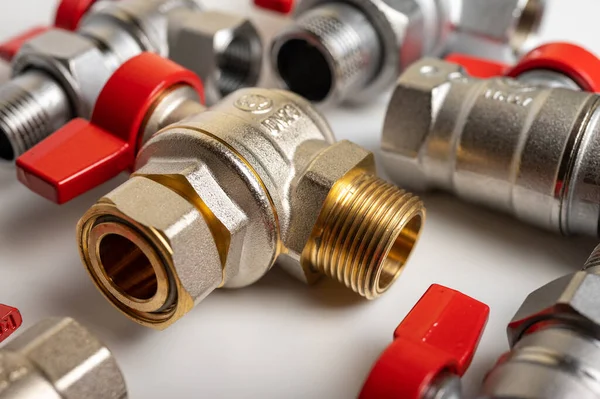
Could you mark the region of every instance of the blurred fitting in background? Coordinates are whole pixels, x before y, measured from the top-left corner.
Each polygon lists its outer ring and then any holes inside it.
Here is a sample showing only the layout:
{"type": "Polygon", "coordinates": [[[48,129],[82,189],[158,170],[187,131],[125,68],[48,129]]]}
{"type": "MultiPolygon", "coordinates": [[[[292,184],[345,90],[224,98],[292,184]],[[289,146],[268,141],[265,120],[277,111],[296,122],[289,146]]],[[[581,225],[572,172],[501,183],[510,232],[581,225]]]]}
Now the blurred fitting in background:
{"type": "Polygon", "coordinates": [[[576,82],[555,72],[541,76],[534,71],[519,76],[517,80],[511,78],[477,79],[467,76],[458,65],[434,59],[425,59],[414,64],[400,78],[389,106],[383,129],[382,148],[386,169],[394,182],[415,190],[445,189],[466,200],[508,213],[524,221],[565,235],[582,234],[597,236],[600,216],[600,169],[597,155],[600,150],[600,99],[598,95],[571,89],[579,87],[576,82]],[[552,88],[527,84],[531,80],[535,84],[544,83],[568,88],[552,88]]]}
{"type": "Polygon", "coordinates": [[[12,80],[0,87],[0,158],[12,161],[73,118],[80,117],[89,119],[101,90],[114,71],[127,60],[145,51],[171,57],[197,74],[206,83],[208,100],[213,102],[238,88],[255,85],[259,77],[262,60],[262,45],[255,27],[244,18],[218,12],[200,11],[194,0],[125,0],[116,2],[106,0],[96,3],[84,18],[76,32],[59,29],[51,29],[25,42],[13,60],[12,80]]]}
{"type": "Polygon", "coordinates": [[[378,0],[348,0],[344,1],[304,0],[299,3],[294,13],[294,22],[275,37],[271,51],[271,63],[284,87],[315,103],[366,102],[392,88],[399,74],[411,64],[424,56],[438,56],[451,52],[462,52],[504,59],[509,59],[531,47],[544,14],[546,0],[506,0],[500,1],[478,0],[400,0],[393,2],[378,0]]]}
{"type": "Polygon", "coordinates": [[[0,350],[0,399],[126,399],[128,395],[124,378],[111,352],[86,329],[70,318],[62,319],[47,319],[24,331],[0,350]]]}

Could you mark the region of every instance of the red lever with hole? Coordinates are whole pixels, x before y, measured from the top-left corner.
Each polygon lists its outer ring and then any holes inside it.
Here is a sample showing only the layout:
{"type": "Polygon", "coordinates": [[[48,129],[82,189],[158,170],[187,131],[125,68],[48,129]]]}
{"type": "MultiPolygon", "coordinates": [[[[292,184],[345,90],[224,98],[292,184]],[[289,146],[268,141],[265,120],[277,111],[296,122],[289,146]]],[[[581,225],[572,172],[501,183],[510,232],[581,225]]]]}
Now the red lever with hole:
{"type": "Polygon", "coordinates": [[[22,324],[22,318],[20,313],[18,309],[5,305],[0,304],[0,343],[6,339],[16,331],[22,324]]]}
{"type": "Polygon", "coordinates": [[[195,89],[203,103],[204,99],[202,83],[195,74],[173,62],[152,53],[144,53],[128,61],[117,70],[109,80],[100,94],[90,122],[79,118],[72,121],[18,158],[16,163],[18,179],[33,191],[56,203],[62,204],[105,182],[123,171],[133,168],[136,154],[139,149],[146,117],[155,104],[165,92],[178,85],[187,85],[195,89]]]}
{"type": "Polygon", "coordinates": [[[488,319],[489,307],[457,291],[438,285],[432,285],[397,328],[394,333],[394,341],[383,353],[372,369],[359,397],[361,399],[421,399],[429,386],[441,373],[448,372],[462,377],[470,364],[488,319]]]}
{"type": "Polygon", "coordinates": [[[492,61],[460,54],[452,54],[446,57],[447,61],[459,64],[472,76],[480,78],[489,78],[499,76],[517,77],[522,74],[534,70],[549,70],[558,72],[567,76],[579,85],[584,91],[595,92],[600,92],[600,59],[594,54],[582,47],[569,43],[556,42],[543,45],[529,52],[514,66],[510,66],[492,61]]]}
{"type": "Polygon", "coordinates": [[[264,9],[287,15],[293,11],[294,5],[294,0],[254,0],[254,4],[258,7],[264,9]]]}
{"type": "MultiPolygon", "coordinates": [[[[54,27],[74,31],[78,28],[80,22],[92,6],[98,0],[61,0],[56,11],[54,27]]],[[[0,44],[0,58],[6,61],[11,61],[18,52],[23,44],[29,40],[44,33],[53,27],[39,26],[30,29],[0,44]]]]}

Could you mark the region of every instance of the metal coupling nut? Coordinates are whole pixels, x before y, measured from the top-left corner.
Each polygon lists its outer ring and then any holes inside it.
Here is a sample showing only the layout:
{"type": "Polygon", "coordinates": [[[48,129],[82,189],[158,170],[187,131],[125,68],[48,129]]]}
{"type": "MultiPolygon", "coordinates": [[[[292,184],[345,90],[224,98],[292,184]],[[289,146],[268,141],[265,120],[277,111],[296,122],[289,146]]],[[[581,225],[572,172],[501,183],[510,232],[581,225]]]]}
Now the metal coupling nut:
{"type": "Polygon", "coordinates": [[[600,329],[600,318],[598,314],[600,282],[600,267],[598,267],[600,256],[600,245],[591,255],[583,270],[560,278],[532,292],[526,299],[508,326],[508,333],[511,350],[502,356],[485,378],[482,394],[484,398],[539,398],[558,399],[567,398],[590,399],[597,398],[600,393],[600,387],[598,377],[600,373],[600,339],[598,333],[600,329]]]}
{"type": "Polygon", "coordinates": [[[595,94],[573,90],[526,85],[508,77],[480,80],[467,76],[458,65],[426,58],[410,67],[399,80],[389,106],[384,125],[382,143],[384,162],[393,181],[413,189],[441,189],[449,191],[466,200],[506,212],[522,220],[565,235],[576,234],[597,235],[600,215],[600,170],[597,166],[596,155],[600,149],[600,98],[595,94]]]}
{"type": "Polygon", "coordinates": [[[361,391],[359,399],[424,399],[461,398],[460,378],[469,367],[488,319],[490,307],[457,291],[434,284],[425,293],[397,328],[394,333],[394,341],[383,353],[373,367],[361,391]]]}
{"type": "Polygon", "coordinates": [[[160,131],[150,139],[137,156],[136,170],[131,179],[98,201],[82,218],[78,226],[78,242],[83,262],[95,283],[109,301],[137,323],[163,330],[183,316],[217,287],[245,287],[258,280],[276,263],[302,281],[312,284],[322,273],[332,277],[364,297],[376,298],[390,287],[402,270],[417,241],[425,216],[422,201],[377,177],[372,153],[348,141],[336,142],[324,118],[307,102],[289,92],[263,89],[244,89],[235,92],[207,111],[192,114],[160,131]]]}
{"type": "Polygon", "coordinates": [[[402,0],[391,3],[383,0],[348,0],[337,2],[321,0],[307,0],[301,2],[294,12],[294,22],[275,37],[271,50],[271,64],[283,86],[316,103],[357,102],[367,101],[392,87],[399,74],[416,60],[429,55],[440,55],[456,50],[457,44],[468,39],[480,42],[467,47],[476,54],[484,53],[490,44],[490,38],[497,42],[500,48],[519,47],[524,38],[535,35],[543,15],[545,0],[508,0],[499,2],[475,0],[462,1],[440,0],[402,0]]]}
{"type": "Polygon", "coordinates": [[[0,399],[127,399],[127,390],[123,376],[111,352],[86,329],[70,318],[44,320],[22,333],[0,350],[0,399]]]}
{"type": "Polygon", "coordinates": [[[553,42],[539,46],[523,56],[515,65],[509,65],[491,60],[479,58],[457,53],[448,55],[445,60],[462,66],[470,76],[483,79],[501,76],[511,77],[528,84],[549,87],[558,87],[595,92],[600,92],[600,60],[595,54],[580,46],[571,43],[559,42],[553,42]]]}
{"type": "Polygon", "coordinates": [[[65,4],[72,14],[59,14],[59,19],[64,18],[63,22],[78,23],[77,31],[50,28],[32,37],[20,38],[9,46],[18,47],[19,51],[14,57],[12,67],[13,79],[0,87],[0,158],[12,161],[59,128],[75,117],[90,118],[100,92],[114,71],[127,60],[147,50],[161,54],[168,54],[167,31],[171,21],[170,17],[183,8],[188,10],[197,8],[193,0],[147,0],[99,1],[90,11],[85,13],[92,3],[85,1],[85,10],[78,8],[82,3],[72,0],[63,0],[59,12],[65,4]]]}

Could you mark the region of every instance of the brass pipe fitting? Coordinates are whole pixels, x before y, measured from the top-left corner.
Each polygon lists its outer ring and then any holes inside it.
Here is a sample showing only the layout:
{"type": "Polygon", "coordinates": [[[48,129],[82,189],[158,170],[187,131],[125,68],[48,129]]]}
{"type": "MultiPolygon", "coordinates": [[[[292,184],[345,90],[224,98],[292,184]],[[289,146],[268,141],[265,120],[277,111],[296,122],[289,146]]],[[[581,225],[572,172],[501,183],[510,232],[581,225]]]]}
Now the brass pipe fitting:
{"type": "Polygon", "coordinates": [[[328,275],[368,299],[376,298],[388,289],[401,272],[419,236],[426,212],[420,199],[378,178],[372,153],[348,141],[336,142],[327,122],[308,102],[289,92],[254,88],[237,91],[207,111],[195,114],[160,131],[139,152],[133,177],[97,202],[83,217],[78,226],[78,242],[83,261],[95,283],[108,300],[134,321],[153,328],[164,329],[179,319],[217,287],[245,287],[258,280],[276,263],[303,282],[314,283],[321,274],[328,275]]]}

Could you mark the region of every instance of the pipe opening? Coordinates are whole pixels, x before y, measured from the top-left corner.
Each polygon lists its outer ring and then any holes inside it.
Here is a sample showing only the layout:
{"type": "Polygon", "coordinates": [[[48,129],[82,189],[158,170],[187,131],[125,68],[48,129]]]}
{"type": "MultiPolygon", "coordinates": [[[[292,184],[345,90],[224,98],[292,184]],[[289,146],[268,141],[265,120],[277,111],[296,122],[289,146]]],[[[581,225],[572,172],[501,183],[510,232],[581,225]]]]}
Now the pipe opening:
{"type": "Polygon", "coordinates": [[[302,96],[312,102],[320,102],[328,97],[333,85],[333,75],[329,64],[325,55],[319,48],[302,39],[291,39],[281,45],[276,57],[277,69],[280,76],[285,83],[288,89],[302,96]]]}
{"type": "Polygon", "coordinates": [[[257,82],[260,68],[260,63],[262,62],[261,45],[256,37],[248,32],[237,32],[237,34],[227,46],[218,55],[217,63],[220,73],[218,81],[218,89],[221,95],[225,96],[237,90],[242,88],[255,86],[257,82]]]}
{"type": "Polygon", "coordinates": [[[535,35],[538,31],[540,26],[545,9],[545,0],[528,0],[519,17],[511,42],[511,46],[515,52],[520,53],[523,47],[531,36],[535,35]]]}
{"type": "Polygon", "coordinates": [[[0,159],[7,161],[15,161],[15,152],[11,143],[5,131],[0,128],[0,159]]]}
{"type": "Polygon", "coordinates": [[[382,265],[380,273],[378,277],[377,290],[382,293],[387,290],[394,282],[401,273],[418,239],[422,224],[422,216],[417,213],[404,227],[392,245],[382,265]]]}
{"type": "Polygon", "coordinates": [[[124,294],[138,300],[148,300],[155,296],[158,290],[158,279],[151,262],[140,248],[127,238],[117,234],[108,234],[102,238],[98,246],[99,259],[106,275],[119,290],[124,294]]]}

